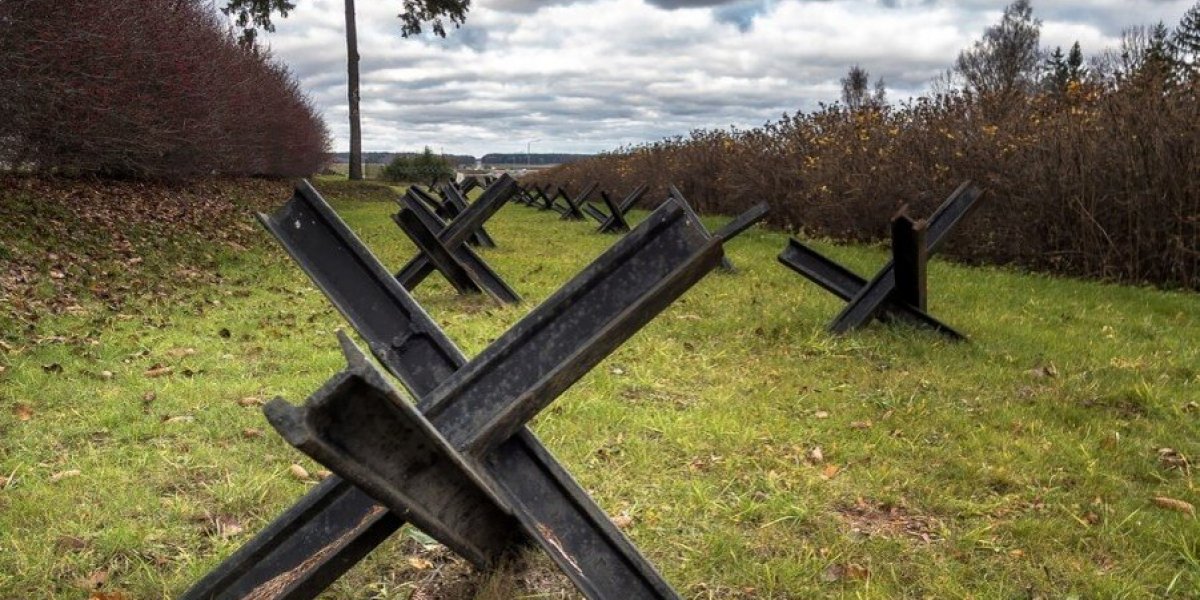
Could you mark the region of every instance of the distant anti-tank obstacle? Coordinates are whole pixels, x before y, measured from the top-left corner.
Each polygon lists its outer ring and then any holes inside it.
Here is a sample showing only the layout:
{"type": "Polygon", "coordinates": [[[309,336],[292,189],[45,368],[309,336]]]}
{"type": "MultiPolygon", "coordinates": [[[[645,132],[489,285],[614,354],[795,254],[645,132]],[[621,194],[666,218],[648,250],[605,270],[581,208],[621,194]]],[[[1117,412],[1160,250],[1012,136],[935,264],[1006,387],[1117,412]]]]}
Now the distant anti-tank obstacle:
{"type": "Polygon", "coordinates": [[[581,207],[586,204],[591,196],[598,188],[598,183],[594,182],[588,186],[578,195],[573,198],[560,188],[560,195],[566,205],[560,218],[564,220],[585,220],[585,215],[581,207]]]}
{"type": "Polygon", "coordinates": [[[288,442],[335,472],[190,590],[184,598],[314,598],[408,520],[480,568],[495,565],[501,555],[522,540],[531,540],[551,558],[585,596],[594,600],[673,599],[679,596],[524,425],[528,421],[721,262],[724,243],[762,216],[752,210],[711,236],[676,200],[667,202],[473,360],[468,361],[443,332],[312,189],[304,184],[281,210],[259,218],[357,330],[380,363],[418,399],[409,405],[347,337],[340,336],[348,366],[297,408],[277,399],[264,408],[269,420],[288,442]]]}
{"type": "Polygon", "coordinates": [[[597,233],[624,233],[629,231],[630,227],[625,217],[628,212],[645,194],[649,189],[647,185],[643,184],[636,188],[618,203],[614,201],[611,195],[606,191],[600,191],[602,201],[607,208],[607,212],[598,209],[589,203],[585,205],[585,212],[598,222],[597,233]]]}
{"type": "Polygon", "coordinates": [[[886,321],[900,320],[936,331],[954,339],[966,339],[962,334],[927,313],[926,265],[929,257],[954,229],[976,206],[983,193],[969,181],[963,183],[937,210],[928,221],[914,221],[907,213],[907,207],[902,207],[891,221],[892,259],[869,282],[793,238],[778,258],[780,262],[848,302],[847,306],[829,325],[830,332],[843,333],[863,326],[875,319],[886,321]]]}
{"type": "Polygon", "coordinates": [[[473,236],[478,237],[484,223],[502,207],[504,203],[516,193],[516,182],[506,175],[486,190],[478,200],[461,211],[448,223],[439,217],[422,198],[423,193],[411,189],[398,200],[402,208],[393,218],[396,223],[418,248],[420,253],[395,274],[396,279],[408,290],[413,290],[430,274],[435,270],[441,273],[459,293],[466,294],[486,292],[501,303],[515,304],[520,302],[520,297],[467,243],[473,236]]]}
{"type": "MultiPolygon", "coordinates": [[[[436,192],[431,188],[427,190],[415,185],[408,188],[409,191],[434,212],[442,221],[451,221],[458,217],[469,205],[459,187],[454,184],[444,184],[438,188],[436,192]]],[[[469,244],[476,247],[495,248],[496,244],[481,224],[478,230],[467,239],[469,244]]]]}

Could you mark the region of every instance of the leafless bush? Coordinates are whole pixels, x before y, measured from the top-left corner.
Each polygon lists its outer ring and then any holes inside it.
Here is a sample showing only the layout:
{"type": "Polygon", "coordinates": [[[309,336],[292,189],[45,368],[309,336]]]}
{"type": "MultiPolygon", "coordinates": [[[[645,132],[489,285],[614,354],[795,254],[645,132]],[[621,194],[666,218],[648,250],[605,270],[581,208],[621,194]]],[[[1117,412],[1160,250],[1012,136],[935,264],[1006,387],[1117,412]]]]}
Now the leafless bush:
{"type": "Polygon", "coordinates": [[[604,188],[624,190],[646,181],[653,189],[646,202],[661,201],[668,183],[675,183],[703,211],[734,213],[764,199],[773,206],[769,221],[779,227],[845,240],[866,241],[883,238],[887,220],[900,202],[912,202],[916,214],[929,214],[962,179],[975,179],[990,192],[980,213],[970,219],[945,252],[962,260],[1015,265],[1065,274],[1200,289],[1200,90],[1200,77],[1181,82],[1153,76],[1126,77],[1119,82],[1073,83],[1064,95],[1025,94],[1003,113],[980,109],[985,100],[958,92],[919,100],[892,109],[851,111],[834,106],[810,114],[794,115],[749,131],[696,130],[688,136],[630,148],[538,174],[532,179],[577,185],[598,180],[604,188]]]}
{"type": "Polygon", "coordinates": [[[325,125],[290,73],[258,48],[241,45],[207,2],[193,0],[0,0],[0,113],[0,163],[47,172],[154,178],[175,178],[217,173],[241,175],[296,176],[317,172],[325,161],[329,141],[325,125]]]}

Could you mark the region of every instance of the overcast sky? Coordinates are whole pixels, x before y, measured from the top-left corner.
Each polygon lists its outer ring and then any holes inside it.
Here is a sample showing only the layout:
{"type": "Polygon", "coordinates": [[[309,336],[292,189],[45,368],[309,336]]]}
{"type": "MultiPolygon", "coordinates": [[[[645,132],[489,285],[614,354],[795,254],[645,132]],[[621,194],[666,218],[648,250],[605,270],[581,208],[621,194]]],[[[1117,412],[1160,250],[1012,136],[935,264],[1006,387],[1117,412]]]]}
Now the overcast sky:
{"type": "MultiPolygon", "coordinates": [[[[442,39],[431,36],[407,39],[398,36],[400,0],[357,0],[365,151],[414,150],[426,145],[450,153],[524,152],[530,140],[534,152],[593,152],[684,133],[696,127],[757,126],[786,112],[808,109],[839,98],[839,80],[850,65],[860,64],[875,78],[884,77],[892,101],[916,95],[991,23],[997,22],[1005,1],[867,0],[474,0],[466,25],[442,39]]],[[[348,148],[343,0],[295,0],[299,7],[262,39],[292,68],[329,123],[339,152],[348,148]]],[[[1195,0],[1034,0],[1035,15],[1043,20],[1043,46],[1068,46],[1078,39],[1088,55],[1115,44],[1122,27],[1164,21],[1173,26],[1195,0]]]]}

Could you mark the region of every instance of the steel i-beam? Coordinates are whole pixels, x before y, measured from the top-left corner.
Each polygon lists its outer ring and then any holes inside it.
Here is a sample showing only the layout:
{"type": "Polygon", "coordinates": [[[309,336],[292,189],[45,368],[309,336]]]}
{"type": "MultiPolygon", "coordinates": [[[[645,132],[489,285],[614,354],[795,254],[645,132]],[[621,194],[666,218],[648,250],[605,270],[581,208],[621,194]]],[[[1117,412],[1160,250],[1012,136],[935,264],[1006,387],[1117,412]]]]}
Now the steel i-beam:
{"type": "Polygon", "coordinates": [[[614,203],[606,194],[602,196],[605,203],[609,209],[609,216],[599,224],[597,231],[601,233],[623,233],[631,229],[625,216],[649,189],[645,183],[636,188],[618,204],[614,203]]]}
{"type": "MultiPolygon", "coordinates": [[[[670,197],[680,203],[689,214],[699,222],[699,216],[692,208],[683,195],[681,191],[672,184],[669,188],[670,197]]],[[[736,269],[732,262],[726,257],[723,257],[721,265],[721,269],[727,273],[735,273],[736,269]]],[[[764,217],[767,211],[767,205],[764,203],[760,203],[751,210],[756,210],[761,211],[764,217]]]]}
{"type": "Polygon", "coordinates": [[[598,187],[598,183],[594,182],[582,191],[579,195],[574,198],[565,194],[562,196],[566,204],[565,210],[560,218],[564,220],[585,220],[585,213],[580,209],[581,205],[585,204],[598,187]]]}
{"type": "MultiPolygon", "coordinates": [[[[426,398],[438,384],[460,369],[464,361],[457,349],[315,193],[299,193],[275,215],[260,218],[368,343],[375,356],[419,398],[418,409],[429,410],[433,401],[426,398]]],[[[398,528],[404,521],[373,502],[360,490],[337,477],[330,477],[189,591],[186,598],[311,598],[398,528]]],[[[611,586],[640,584],[646,593],[634,597],[674,597],[666,584],[532,435],[522,428],[489,454],[490,472],[504,473],[505,490],[533,490],[542,495],[536,503],[523,496],[524,530],[536,536],[588,595],[598,599],[611,586]],[[580,532],[600,537],[591,540],[580,532]]],[[[661,231],[665,219],[676,223],[683,213],[676,208],[654,214],[638,229],[645,232],[638,243],[672,238],[661,231]]],[[[698,236],[675,234],[675,245],[698,236]]],[[[694,233],[699,223],[684,218],[694,233]]],[[[498,424],[509,429],[512,421],[500,419],[498,424]]],[[[617,259],[628,258],[628,250],[617,254],[617,259]]],[[[679,269],[680,273],[696,274],[692,269],[679,269]]],[[[712,249],[695,254],[710,256],[712,249]]],[[[487,437],[497,436],[493,427],[487,437]]]]}
{"type": "Polygon", "coordinates": [[[924,225],[914,223],[902,212],[892,226],[901,230],[899,239],[893,239],[894,248],[900,248],[904,265],[898,265],[895,259],[888,262],[872,280],[867,281],[794,239],[789,240],[789,245],[779,256],[780,262],[848,302],[831,324],[829,330],[842,333],[861,326],[875,318],[887,321],[898,319],[937,331],[953,339],[966,339],[962,334],[928,314],[924,307],[905,300],[897,293],[897,267],[903,273],[908,299],[924,301],[924,261],[942,244],[954,227],[974,210],[984,192],[967,181],[958,187],[924,225]],[[921,247],[913,247],[920,240],[921,247]]]}
{"type": "Polygon", "coordinates": [[[433,271],[440,270],[461,294],[484,290],[502,303],[520,303],[520,296],[465,242],[487,219],[497,211],[515,190],[515,182],[506,176],[486,190],[485,194],[447,225],[413,195],[407,194],[398,200],[404,209],[394,217],[400,227],[417,245],[421,252],[396,273],[395,277],[406,289],[413,290],[433,271]],[[411,216],[404,216],[405,210],[412,212],[411,216]]]}
{"type": "MultiPolygon", "coordinates": [[[[456,187],[448,184],[442,187],[443,206],[447,207],[447,217],[442,217],[449,221],[455,219],[460,214],[468,209],[470,204],[466,199],[466,195],[456,187]]],[[[468,238],[468,243],[476,247],[495,248],[496,244],[483,225],[480,225],[479,229],[468,238]]],[[[519,187],[513,194],[512,198],[521,198],[519,187]]]]}

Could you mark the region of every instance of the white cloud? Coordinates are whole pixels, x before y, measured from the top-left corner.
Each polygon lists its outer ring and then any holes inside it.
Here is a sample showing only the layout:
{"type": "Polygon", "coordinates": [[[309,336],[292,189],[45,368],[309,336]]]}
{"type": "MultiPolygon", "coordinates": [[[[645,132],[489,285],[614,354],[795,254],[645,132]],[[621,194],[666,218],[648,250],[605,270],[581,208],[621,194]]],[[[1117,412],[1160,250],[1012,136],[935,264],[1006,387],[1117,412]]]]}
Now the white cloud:
{"type": "MultiPolygon", "coordinates": [[[[537,2],[530,0],[476,0],[466,25],[443,40],[430,36],[408,39],[399,37],[399,0],[358,3],[364,147],[369,150],[417,149],[425,145],[455,153],[522,152],[528,140],[541,138],[534,150],[590,152],[681,133],[697,127],[756,126],[779,115],[837,100],[838,80],[850,65],[859,64],[888,83],[893,100],[921,92],[930,78],[951,64],[957,53],[997,19],[1006,2],[914,0],[598,0],[537,2]]],[[[302,0],[289,18],[277,21],[277,32],[265,36],[275,54],[290,65],[327,118],[339,149],[347,147],[344,14],[341,0],[302,0]]],[[[1068,46],[1078,39],[1088,55],[1114,43],[1122,27],[1164,20],[1173,24],[1191,4],[1190,0],[1099,0],[1085,3],[1062,0],[1034,0],[1035,14],[1044,21],[1043,44],[1068,46]]]]}

